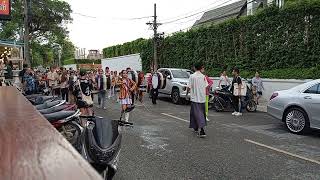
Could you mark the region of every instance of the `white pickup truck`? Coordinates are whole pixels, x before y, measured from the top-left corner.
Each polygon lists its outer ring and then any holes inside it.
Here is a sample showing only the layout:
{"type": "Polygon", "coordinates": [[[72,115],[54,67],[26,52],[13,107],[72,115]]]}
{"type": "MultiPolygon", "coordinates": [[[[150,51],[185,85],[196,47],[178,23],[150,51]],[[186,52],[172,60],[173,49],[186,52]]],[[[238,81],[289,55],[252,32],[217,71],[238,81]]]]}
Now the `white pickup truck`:
{"type": "Polygon", "coordinates": [[[182,100],[186,99],[187,86],[189,79],[190,75],[194,73],[190,70],[186,69],[166,68],[160,68],[162,69],[158,69],[158,72],[162,73],[166,79],[166,84],[165,88],[157,90],[159,91],[159,96],[160,94],[162,95],[171,97],[173,103],[177,104],[181,104],[182,100]]]}

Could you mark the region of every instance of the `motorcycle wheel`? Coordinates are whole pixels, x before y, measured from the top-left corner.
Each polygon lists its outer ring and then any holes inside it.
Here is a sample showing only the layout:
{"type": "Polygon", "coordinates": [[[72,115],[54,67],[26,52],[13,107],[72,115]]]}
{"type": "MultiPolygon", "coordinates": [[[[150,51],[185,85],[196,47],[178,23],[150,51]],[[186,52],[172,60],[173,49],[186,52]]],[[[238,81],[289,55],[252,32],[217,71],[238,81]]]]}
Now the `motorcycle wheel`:
{"type": "Polygon", "coordinates": [[[101,175],[104,180],[112,180],[114,175],[115,174],[109,174],[113,172],[109,172],[110,170],[112,171],[109,167],[105,165],[100,165],[94,164],[92,165],[97,172],[101,175]]]}
{"type": "Polygon", "coordinates": [[[254,100],[249,100],[247,103],[246,108],[248,112],[256,112],[257,110],[257,106],[254,100]]]}
{"type": "Polygon", "coordinates": [[[80,128],[76,125],[72,123],[68,123],[64,125],[60,128],[60,133],[75,147],[80,137],[81,132],[80,128]]]}
{"type": "Polygon", "coordinates": [[[216,112],[221,112],[225,109],[224,108],[221,102],[215,98],[213,103],[214,109],[215,107],[216,112]]]}

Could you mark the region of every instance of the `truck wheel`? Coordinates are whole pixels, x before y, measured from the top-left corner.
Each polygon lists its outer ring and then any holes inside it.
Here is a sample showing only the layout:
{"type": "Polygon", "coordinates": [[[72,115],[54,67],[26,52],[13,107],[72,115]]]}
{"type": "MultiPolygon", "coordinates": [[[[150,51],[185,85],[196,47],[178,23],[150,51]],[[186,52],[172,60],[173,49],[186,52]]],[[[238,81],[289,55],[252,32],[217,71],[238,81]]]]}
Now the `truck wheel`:
{"type": "Polygon", "coordinates": [[[180,104],[181,102],[180,94],[179,89],[173,89],[171,96],[172,100],[173,103],[176,104],[180,104]]]}

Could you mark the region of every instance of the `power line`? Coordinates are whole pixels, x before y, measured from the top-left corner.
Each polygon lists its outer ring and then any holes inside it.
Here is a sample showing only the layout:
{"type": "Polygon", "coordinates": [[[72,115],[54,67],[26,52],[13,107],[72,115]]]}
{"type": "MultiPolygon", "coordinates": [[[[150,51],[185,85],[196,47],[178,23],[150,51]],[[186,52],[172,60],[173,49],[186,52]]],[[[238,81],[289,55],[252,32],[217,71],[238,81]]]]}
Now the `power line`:
{"type": "Polygon", "coordinates": [[[207,5],[204,7],[198,8],[200,9],[193,10],[183,14],[181,14],[177,16],[165,19],[159,20],[162,21],[167,21],[175,19],[182,17],[184,17],[190,14],[191,13],[193,13],[208,7],[209,6],[216,4],[216,2],[212,3],[211,3],[207,5]]]}
{"type": "Polygon", "coordinates": [[[72,14],[78,15],[88,18],[92,18],[96,19],[97,17],[86,15],[81,13],[73,12],[72,14]]]}
{"type": "Polygon", "coordinates": [[[129,20],[136,20],[145,19],[153,17],[154,16],[147,16],[143,17],[135,18],[126,19],[129,20]]]}
{"type": "Polygon", "coordinates": [[[188,23],[192,21],[196,21],[197,19],[201,17],[202,16],[197,16],[194,18],[186,21],[180,22],[176,22],[171,24],[177,24],[175,26],[165,31],[165,32],[169,32],[173,30],[176,30],[179,25],[180,27],[180,25],[188,23]]]}
{"type": "MultiPolygon", "coordinates": [[[[226,16],[231,12],[239,8],[244,6],[244,4],[240,5],[236,7],[235,7],[227,12],[226,11],[223,15],[222,13],[221,15],[216,17],[212,19],[209,20],[212,21],[222,18],[226,16]]],[[[250,4],[251,3],[256,2],[256,0],[252,0],[248,2],[246,2],[246,4],[250,4]]],[[[180,31],[183,31],[188,29],[192,27],[192,26],[182,29],[178,30],[180,31]]],[[[179,31],[174,32],[167,35],[171,35],[177,32],[179,31]]]]}
{"type": "Polygon", "coordinates": [[[199,14],[212,10],[228,3],[234,0],[229,0],[225,2],[220,4],[219,5],[212,8],[207,9],[199,12],[197,13],[191,14],[191,15],[180,18],[170,21],[168,21],[161,24],[168,24],[178,21],[191,17],[192,17],[199,14]]]}
{"type": "MultiPolygon", "coordinates": [[[[151,17],[153,16],[142,16],[144,17],[129,18],[109,18],[112,20],[126,20],[124,21],[137,20],[146,19],[151,17]]],[[[98,18],[100,19],[104,18],[102,19],[108,19],[104,17],[100,17],[92,16],[76,12],[71,13],[73,14],[85,17],[87,18],[98,19],[98,18]]]]}

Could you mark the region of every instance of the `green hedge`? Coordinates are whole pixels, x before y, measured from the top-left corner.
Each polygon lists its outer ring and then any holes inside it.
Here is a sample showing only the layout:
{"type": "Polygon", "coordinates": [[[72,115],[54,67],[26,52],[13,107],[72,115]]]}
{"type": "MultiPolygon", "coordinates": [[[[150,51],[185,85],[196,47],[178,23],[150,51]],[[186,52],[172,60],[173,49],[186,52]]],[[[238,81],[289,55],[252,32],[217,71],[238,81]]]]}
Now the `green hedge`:
{"type": "MultiPolygon", "coordinates": [[[[217,76],[222,69],[231,69],[235,66],[239,67],[243,76],[254,76],[254,71],[258,70],[262,72],[264,77],[273,78],[296,78],[300,79],[313,78],[319,78],[320,50],[320,0],[298,0],[287,2],[284,8],[280,9],[274,6],[269,7],[261,10],[253,16],[242,17],[238,19],[234,19],[215,25],[189,30],[191,31],[177,33],[162,40],[159,46],[159,65],[162,67],[169,67],[190,68],[195,61],[202,61],[205,63],[208,74],[212,76],[217,76]]],[[[153,53],[152,40],[138,39],[138,40],[120,45],[109,47],[103,50],[105,57],[111,57],[125,55],[135,53],[141,53],[144,71],[149,69],[153,53]]]]}
{"type": "Polygon", "coordinates": [[[68,59],[63,62],[64,65],[75,64],[75,59],[68,59]]]}

